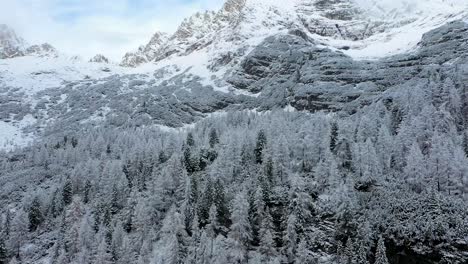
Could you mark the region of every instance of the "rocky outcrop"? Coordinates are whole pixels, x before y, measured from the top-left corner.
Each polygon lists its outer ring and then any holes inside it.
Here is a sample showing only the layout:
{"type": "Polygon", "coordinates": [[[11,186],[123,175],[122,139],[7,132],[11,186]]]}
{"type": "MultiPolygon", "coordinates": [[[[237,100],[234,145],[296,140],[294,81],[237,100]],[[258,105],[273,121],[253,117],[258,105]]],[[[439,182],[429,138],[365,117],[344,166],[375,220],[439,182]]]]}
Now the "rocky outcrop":
{"type": "Polygon", "coordinates": [[[28,55],[43,57],[57,57],[58,55],[58,51],[51,45],[47,43],[43,43],[45,44],[38,45],[34,45],[29,47],[25,50],[25,54],[28,55]]]}
{"type": "Polygon", "coordinates": [[[57,57],[58,53],[56,49],[51,45],[47,43],[42,44],[38,45],[27,46],[26,42],[22,38],[18,37],[15,31],[6,25],[0,25],[0,59],[5,59],[19,57],[29,55],[29,56],[48,57],[57,57]]]}
{"type": "Polygon", "coordinates": [[[154,61],[156,57],[160,55],[162,46],[167,43],[168,39],[168,34],[160,32],[156,32],[151,39],[149,43],[144,46],[139,47],[137,51],[133,52],[129,52],[125,54],[120,64],[121,66],[126,67],[136,67],[142,64],[147,62],[154,61]]]}
{"type": "Polygon", "coordinates": [[[98,54],[96,55],[92,58],[89,61],[89,62],[94,63],[102,63],[107,64],[109,63],[109,59],[103,55],[102,54],[98,54]]]}
{"type": "Polygon", "coordinates": [[[368,103],[390,87],[407,82],[416,77],[428,78],[428,72],[437,67],[444,69],[467,63],[468,45],[468,26],[465,22],[457,21],[427,33],[422,40],[417,51],[412,53],[399,55],[376,61],[360,61],[354,60],[340,52],[318,46],[312,41],[296,35],[280,35],[268,38],[245,57],[239,69],[226,80],[237,89],[246,90],[252,93],[257,93],[263,108],[268,109],[285,106],[289,104],[299,110],[316,111],[323,110],[332,111],[341,110],[345,108],[355,108],[368,103]]]}
{"type": "Polygon", "coordinates": [[[0,59],[13,58],[13,57],[24,56],[25,43],[24,40],[17,36],[15,32],[11,28],[4,24],[0,24],[0,59]]]}
{"type": "Polygon", "coordinates": [[[125,54],[120,65],[124,67],[129,67],[133,68],[145,63],[149,62],[146,56],[143,51],[144,49],[144,47],[140,47],[137,52],[129,52],[125,54]]]}

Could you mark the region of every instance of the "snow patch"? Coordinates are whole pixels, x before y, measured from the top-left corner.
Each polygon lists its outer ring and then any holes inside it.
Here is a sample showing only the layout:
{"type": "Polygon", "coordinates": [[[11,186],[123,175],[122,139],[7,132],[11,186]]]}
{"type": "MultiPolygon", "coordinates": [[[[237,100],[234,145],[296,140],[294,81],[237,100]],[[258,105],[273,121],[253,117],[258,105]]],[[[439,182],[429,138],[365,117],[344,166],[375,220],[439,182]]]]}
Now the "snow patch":
{"type": "Polygon", "coordinates": [[[36,119],[30,115],[26,115],[21,121],[17,122],[10,122],[0,121],[0,150],[4,150],[8,151],[18,147],[22,147],[26,146],[33,141],[34,137],[32,134],[27,134],[23,132],[23,128],[24,128],[35,123],[36,119]]]}

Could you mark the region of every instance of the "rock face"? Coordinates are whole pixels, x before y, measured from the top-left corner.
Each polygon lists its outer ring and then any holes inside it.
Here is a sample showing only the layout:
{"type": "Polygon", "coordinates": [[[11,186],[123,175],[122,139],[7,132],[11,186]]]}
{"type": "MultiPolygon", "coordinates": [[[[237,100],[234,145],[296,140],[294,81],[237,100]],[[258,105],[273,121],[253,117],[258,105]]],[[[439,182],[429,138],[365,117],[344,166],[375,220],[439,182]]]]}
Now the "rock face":
{"type": "Polygon", "coordinates": [[[120,65],[124,67],[131,67],[133,68],[145,63],[149,62],[146,56],[143,51],[145,47],[141,46],[136,52],[129,52],[125,54],[120,65]]]}
{"type": "Polygon", "coordinates": [[[10,28],[6,25],[0,23],[0,59],[10,58],[24,55],[24,48],[25,44],[24,40],[17,36],[15,32],[10,28]]]}
{"type": "MultiPolygon", "coordinates": [[[[70,83],[64,87],[43,91],[37,97],[42,98],[32,111],[41,119],[41,114],[45,123],[48,117],[57,121],[47,130],[51,133],[65,128],[78,129],[77,125],[96,122],[111,126],[159,124],[176,127],[196,121],[218,111],[255,109],[262,110],[282,109],[287,107],[310,112],[322,111],[352,114],[362,107],[371,103],[388,97],[387,91],[396,89],[401,85],[420,84],[422,79],[427,79],[435,72],[452,72],[456,70],[468,70],[468,26],[465,22],[457,21],[427,33],[423,38],[417,51],[374,61],[363,61],[355,60],[341,52],[325,48],[296,31],[269,37],[245,56],[238,69],[228,74],[225,81],[231,84],[234,92],[216,91],[212,86],[204,84],[202,78],[190,76],[183,71],[162,82],[141,75],[112,76],[98,81],[87,80],[70,83]]],[[[154,77],[164,73],[156,72],[154,77]]]]}
{"type": "Polygon", "coordinates": [[[441,68],[451,68],[447,65],[456,65],[468,63],[467,57],[468,51],[468,26],[465,22],[457,21],[432,31],[424,35],[417,52],[390,57],[379,61],[357,61],[341,53],[325,48],[317,47],[314,42],[295,35],[282,35],[268,38],[245,58],[240,69],[228,78],[228,82],[238,89],[243,89],[253,93],[258,93],[262,103],[261,107],[268,109],[275,106],[284,106],[289,104],[299,110],[317,111],[322,110],[334,111],[343,109],[352,105],[356,107],[364,104],[390,87],[409,81],[416,77],[427,77],[427,70],[434,68],[437,64],[441,68]]]}
{"type": "Polygon", "coordinates": [[[156,32],[153,36],[148,44],[139,48],[136,52],[129,52],[125,54],[120,65],[126,67],[136,67],[142,64],[147,62],[152,61],[158,56],[159,56],[161,47],[166,43],[168,39],[168,34],[161,32],[156,32]]]}
{"type": "Polygon", "coordinates": [[[44,57],[57,57],[58,55],[58,53],[56,49],[51,45],[47,43],[46,43],[39,45],[35,45],[31,46],[26,49],[25,54],[28,55],[44,57]]]}
{"type": "Polygon", "coordinates": [[[105,57],[105,56],[101,54],[98,54],[96,55],[88,61],[94,63],[105,63],[105,64],[109,63],[109,59],[105,57]]]}
{"type": "Polygon", "coordinates": [[[6,25],[0,25],[0,59],[5,59],[19,57],[28,55],[28,56],[51,57],[57,57],[58,53],[56,49],[50,44],[46,43],[39,45],[33,45],[28,47],[26,43],[22,38],[18,37],[14,30],[6,25]]]}

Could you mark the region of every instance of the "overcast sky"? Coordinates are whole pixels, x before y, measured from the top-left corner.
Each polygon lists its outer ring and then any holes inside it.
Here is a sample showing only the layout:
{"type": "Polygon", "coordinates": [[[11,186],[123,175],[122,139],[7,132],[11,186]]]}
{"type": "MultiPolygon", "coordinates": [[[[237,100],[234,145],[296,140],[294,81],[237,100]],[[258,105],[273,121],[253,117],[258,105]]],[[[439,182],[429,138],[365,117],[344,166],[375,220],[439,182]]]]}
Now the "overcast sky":
{"type": "Polygon", "coordinates": [[[0,24],[7,24],[16,30],[18,34],[31,44],[49,42],[61,51],[70,55],[80,55],[87,59],[97,53],[101,53],[115,60],[119,60],[126,51],[135,50],[139,45],[147,43],[154,32],[158,31],[173,32],[184,18],[196,12],[209,9],[215,10],[220,8],[225,0],[0,0],[0,24]]]}

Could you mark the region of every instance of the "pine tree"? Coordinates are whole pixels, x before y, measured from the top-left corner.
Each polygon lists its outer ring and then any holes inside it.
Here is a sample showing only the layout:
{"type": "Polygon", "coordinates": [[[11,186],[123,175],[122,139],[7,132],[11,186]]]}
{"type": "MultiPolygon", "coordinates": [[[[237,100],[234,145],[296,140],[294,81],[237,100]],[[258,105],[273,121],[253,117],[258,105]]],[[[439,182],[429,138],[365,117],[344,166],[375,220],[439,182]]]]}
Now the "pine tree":
{"type": "Polygon", "coordinates": [[[70,179],[67,179],[64,184],[62,190],[62,199],[65,206],[71,204],[73,196],[72,181],[71,183],[70,179]]]}
{"type": "Polygon", "coordinates": [[[235,198],[233,202],[231,217],[232,222],[231,229],[229,233],[230,248],[229,255],[233,262],[238,263],[244,263],[246,259],[247,255],[247,251],[249,242],[251,238],[251,229],[249,219],[248,220],[249,205],[248,201],[244,192],[240,192],[235,198]]]}
{"type": "Polygon", "coordinates": [[[7,264],[8,262],[8,252],[6,247],[5,240],[3,232],[0,232],[0,264],[7,264]]]}
{"type": "Polygon", "coordinates": [[[41,204],[38,197],[35,197],[32,202],[30,206],[28,214],[29,222],[29,231],[34,232],[37,228],[40,224],[41,224],[44,219],[41,208],[41,204]]]}
{"type": "Polygon", "coordinates": [[[218,223],[217,210],[218,212],[216,205],[213,204],[210,208],[209,215],[208,223],[205,227],[205,229],[207,236],[213,239],[216,238],[217,234],[221,231],[221,226],[219,222],[218,223]]]}
{"type": "Polygon", "coordinates": [[[386,255],[386,248],[385,246],[383,237],[380,237],[377,244],[376,257],[375,264],[388,264],[389,262],[386,255]]]}
{"type": "Polygon", "coordinates": [[[90,198],[91,191],[92,185],[91,181],[88,178],[85,183],[83,194],[83,201],[86,205],[89,202],[90,198]]]}
{"type": "Polygon", "coordinates": [[[271,215],[268,210],[266,211],[265,211],[261,226],[259,232],[259,251],[269,259],[271,260],[272,259],[277,255],[277,251],[275,247],[274,234],[274,228],[273,221],[271,215]]]}
{"type": "Polygon", "coordinates": [[[336,122],[332,122],[331,126],[330,135],[330,151],[334,154],[337,146],[338,138],[338,125],[336,122]]]}
{"type": "Polygon", "coordinates": [[[463,149],[466,155],[468,156],[468,130],[465,130],[462,135],[463,137],[463,149]]]}
{"type": "Polygon", "coordinates": [[[195,142],[194,137],[192,132],[190,132],[187,134],[186,143],[189,147],[191,147],[195,146],[195,142]]]}
{"type": "Polygon", "coordinates": [[[297,223],[297,219],[295,215],[293,214],[289,214],[287,218],[286,229],[284,240],[286,244],[285,247],[285,252],[288,259],[291,263],[294,260],[296,255],[298,243],[298,236],[296,227],[297,223]]]}
{"type": "Polygon", "coordinates": [[[211,206],[213,202],[214,193],[213,188],[213,184],[210,178],[208,178],[203,191],[202,194],[201,198],[199,199],[198,208],[198,215],[200,219],[200,223],[201,227],[205,226],[209,218],[209,213],[211,206]]]}
{"type": "Polygon", "coordinates": [[[313,257],[312,253],[308,248],[307,242],[304,240],[302,240],[299,244],[297,252],[297,255],[294,263],[301,264],[318,264],[317,260],[313,257]]]}
{"type": "MultiPolygon", "coordinates": [[[[360,243],[358,247],[358,249],[356,253],[357,264],[369,264],[369,262],[367,258],[367,250],[363,243],[360,243]]],[[[355,247],[356,249],[356,246],[355,247]]]]}
{"type": "Polygon", "coordinates": [[[214,146],[219,143],[219,139],[216,129],[212,128],[209,135],[209,143],[211,148],[212,148],[216,147],[214,146]]]}
{"type": "Polygon", "coordinates": [[[215,207],[216,205],[217,213],[217,220],[219,224],[223,227],[223,230],[218,230],[223,232],[222,233],[226,234],[228,229],[229,229],[231,222],[230,217],[230,213],[227,200],[226,200],[224,187],[221,181],[222,180],[217,179],[214,185],[213,192],[213,200],[215,207]]]}
{"type": "Polygon", "coordinates": [[[10,231],[9,239],[7,244],[8,250],[12,255],[19,255],[20,249],[24,242],[27,238],[27,233],[29,229],[29,223],[28,216],[24,210],[20,209],[15,214],[14,218],[12,219],[10,231]]]}
{"type": "Polygon", "coordinates": [[[63,209],[63,201],[61,195],[60,188],[57,188],[52,195],[52,199],[51,199],[49,208],[47,213],[53,218],[55,218],[59,216],[62,213],[63,209]]]}
{"type": "Polygon", "coordinates": [[[426,164],[425,158],[421,152],[419,146],[416,142],[412,145],[407,157],[406,166],[404,172],[405,179],[410,185],[413,189],[421,191],[421,185],[424,181],[426,176],[426,164]]]}
{"type": "Polygon", "coordinates": [[[160,263],[174,264],[183,263],[183,262],[187,255],[187,243],[188,239],[182,217],[176,210],[174,207],[172,207],[163,222],[163,226],[161,229],[161,238],[160,242],[163,248],[163,251],[159,252],[160,256],[156,257],[162,261],[160,263]]]}
{"type": "Polygon", "coordinates": [[[256,146],[254,151],[255,155],[256,162],[261,164],[263,161],[263,152],[267,144],[267,138],[265,133],[264,130],[260,130],[257,135],[256,146]]]}
{"type": "Polygon", "coordinates": [[[95,258],[95,263],[104,264],[111,264],[112,262],[112,257],[108,249],[108,244],[107,244],[105,236],[104,237],[103,235],[99,241],[95,258]]]}

